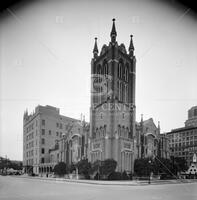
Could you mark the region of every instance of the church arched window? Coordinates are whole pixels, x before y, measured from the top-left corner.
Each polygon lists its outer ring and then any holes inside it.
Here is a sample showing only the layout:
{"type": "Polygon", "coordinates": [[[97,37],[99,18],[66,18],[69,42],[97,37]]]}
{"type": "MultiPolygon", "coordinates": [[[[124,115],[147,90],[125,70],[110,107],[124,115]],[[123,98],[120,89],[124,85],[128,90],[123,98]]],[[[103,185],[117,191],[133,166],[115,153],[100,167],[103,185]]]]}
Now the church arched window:
{"type": "Polygon", "coordinates": [[[121,102],[121,93],[122,95],[121,86],[121,82],[119,82],[119,99],[121,102]]]}
{"type": "Polygon", "coordinates": [[[125,84],[125,93],[124,98],[125,96],[125,102],[128,103],[128,86],[129,85],[125,84]]]}
{"type": "Polygon", "coordinates": [[[126,138],[130,137],[129,136],[129,128],[127,126],[126,131],[126,138]]]}
{"type": "Polygon", "coordinates": [[[124,83],[122,81],[121,88],[122,92],[121,101],[124,102],[124,83]]]}
{"type": "Polygon", "coordinates": [[[125,81],[129,82],[128,81],[128,64],[126,64],[125,71],[125,81]]]}
{"type": "Polygon", "coordinates": [[[120,80],[123,76],[123,64],[121,60],[118,65],[118,78],[120,78],[120,80]]]}
{"type": "Polygon", "coordinates": [[[106,134],[107,129],[106,131],[107,128],[107,125],[104,125],[104,135],[103,136],[107,135],[106,134]]]}
{"type": "Polygon", "coordinates": [[[96,130],[95,138],[98,138],[98,132],[99,132],[97,127],[96,130]]]}
{"type": "Polygon", "coordinates": [[[121,127],[122,126],[118,125],[118,136],[122,135],[121,134],[121,127]]]}
{"type": "Polygon", "coordinates": [[[120,82],[120,101],[123,101],[123,94],[124,96],[123,91],[123,84],[124,83],[120,82]]]}
{"type": "Polygon", "coordinates": [[[106,75],[108,74],[108,63],[107,65],[106,60],[103,65],[104,70],[102,71],[104,71],[103,74],[106,75]]]}
{"type": "Polygon", "coordinates": [[[99,74],[97,75],[101,74],[101,65],[99,65],[101,64],[97,65],[96,72],[96,74],[99,74]]]}

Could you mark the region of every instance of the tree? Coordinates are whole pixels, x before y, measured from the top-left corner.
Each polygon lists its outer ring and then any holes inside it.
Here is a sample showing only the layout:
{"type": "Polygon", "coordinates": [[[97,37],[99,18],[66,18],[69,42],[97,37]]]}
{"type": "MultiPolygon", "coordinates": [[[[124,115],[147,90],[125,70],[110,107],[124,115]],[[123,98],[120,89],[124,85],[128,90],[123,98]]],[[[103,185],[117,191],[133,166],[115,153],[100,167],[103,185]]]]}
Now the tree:
{"type": "Polygon", "coordinates": [[[170,159],[167,159],[156,157],[153,159],[150,158],[136,159],[134,165],[134,170],[138,177],[139,176],[149,176],[151,171],[152,172],[155,174],[161,174],[163,173],[172,175],[173,173],[172,168],[173,170],[172,164],[170,159]]]}
{"type": "Polygon", "coordinates": [[[112,173],[108,175],[108,180],[121,180],[122,179],[122,175],[121,172],[112,172],[112,173]]]}
{"type": "Polygon", "coordinates": [[[163,173],[168,174],[172,176],[173,174],[173,170],[171,169],[173,169],[171,160],[169,159],[162,158],[158,157],[155,157],[154,164],[154,173],[157,174],[161,174],[163,173]]]}
{"type": "Polygon", "coordinates": [[[115,172],[117,164],[117,162],[115,160],[111,159],[107,159],[103,161],[98,160],[93,163],[90,170],[90,174],[91,172],[92,174],[96,172],[100,175],[103,176],[110,176],[108,175],[114,172],[115,172]]]}
{"type": "Polygon", "coordinates": [[[76,166],[78,169],[78,173],[81,174],[83,174],[87,179],[89,177],[89,173],[91,168],[91,165],[88,161],[88,159],[84,159],[80,161],[79,161],[76,166]]]}
{"type": "Polygon", "coordinates": [[[101,162],[103,161],[97,160],[91,165],[90,173],[93,174],[94,172],[98,172],[101,165],[101,162]]]}
{"type": "Polygon", "coordinates": [[[186,171],[188,169],[187,164],[187,160],[186,162],[185,158],[179,157],[174,157],[174,167],[175,167],[177,172],[186,171]]]}
{"type": "Polygon", "coordinates": [[[68,173],[72,173],[75,169],[76,171],[76,166],[72,163],[67,167],[68,171],[67,169],[68,173]]]}
{"type": "Polygon", "coordinates": [[[107,176],[113,172],[115,172],[117,164],[117,162],[115,160],[111,159],[108,159],[104,160],[101,164],[100,170],[100,174],[104,175],[108,175],[107,176]]]}
{"type": "Polygon", "coordinates": [[[147,158],[144,158],[140,159],[136,159],[134,163],[134,171],[137,175],[138,176],[149,176],[150,172],[150,171],[154,171],[154,166],[152,162],[150,164],[149,161],[151,159],[147,158]]]}
{"type": "Polygon", "coordinates": [[[54,171],[54,172],[56,175],[63,176],[67,173],[67,167],[66,163],[62,162],[58,163],[56,166],[55,164],[54,171]]]}

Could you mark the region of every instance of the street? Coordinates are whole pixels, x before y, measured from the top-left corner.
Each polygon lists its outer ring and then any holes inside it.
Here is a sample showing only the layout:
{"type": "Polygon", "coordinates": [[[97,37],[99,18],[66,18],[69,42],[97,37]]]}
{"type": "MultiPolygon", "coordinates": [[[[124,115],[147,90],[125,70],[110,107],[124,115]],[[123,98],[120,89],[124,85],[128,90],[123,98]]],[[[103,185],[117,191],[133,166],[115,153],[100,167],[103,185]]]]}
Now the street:
{"type": "Polygon", "coordinates": [[[95,185],[79,183],[60,182],[56,181],[33,179],[12,177],[10,176],[0,176],[0,200],[45,200],[43,199],[52,200],[61,200],[65,199],[72,200],[111,200],[109,199],[118,200],[122,199],[127,200],[135,199],[138,200],[197,200],[197,183],[190,183],[155,185],[120,186],[114,185],[95,185]]]}

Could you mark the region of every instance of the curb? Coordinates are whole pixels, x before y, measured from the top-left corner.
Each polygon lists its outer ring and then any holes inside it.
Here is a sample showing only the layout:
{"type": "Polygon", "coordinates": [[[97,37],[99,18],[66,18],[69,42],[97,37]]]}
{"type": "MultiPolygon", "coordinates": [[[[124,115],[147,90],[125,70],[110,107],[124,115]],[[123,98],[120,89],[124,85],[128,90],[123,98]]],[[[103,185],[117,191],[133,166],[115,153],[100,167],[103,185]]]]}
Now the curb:
{"type": "Polygon", "coordinates": [[[188,181],[182,180],[168,180],[170,181],[162,180],[152,181],[150,185],[148,182],[149,181],[140,181],[122,182],[117,182],[101,181],[103,182],[91,180],[86,181],[82,180],[77,180],[58,178],[54,178],[36,177],[28,177],[22,176],[24,177],[18,176],[13,176],[11,177],[19,178],[23,178],[37,180],[47,181],[62,182],[72,183],[81,184],[94,185],[98,185],[121,186],[143,186],[154,185],[179,184],[193,183],[197,183],[197,180],[186,180],[188,181]]]}

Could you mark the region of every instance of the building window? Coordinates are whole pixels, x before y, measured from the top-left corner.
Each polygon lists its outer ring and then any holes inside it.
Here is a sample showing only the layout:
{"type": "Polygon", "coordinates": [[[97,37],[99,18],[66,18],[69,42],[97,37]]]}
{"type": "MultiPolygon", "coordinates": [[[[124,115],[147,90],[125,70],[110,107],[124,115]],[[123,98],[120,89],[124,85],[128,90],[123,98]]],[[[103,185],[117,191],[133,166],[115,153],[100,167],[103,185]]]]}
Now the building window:
{"type": "Polygon", "coordinates": [[[62,123],[60,123],[60,129],[62,129],[62,123]]]}
{"type": "Polygon", "coordinates": [[[126,66],[125,71],[125,81],[128,81],[128,70],[126,66]]]}
{"type": "Polygon", "coordinates": [[[42,129],[42,135],[45,135],[45,129],[42,129]]]}
{"type": "Polygon", "coordinates": [[[42,138],[42,144],[45,144],[45,140],[46,139],[42,138]]]}
{"type": "Polygon", "coordinates": [[[106,64],[104,64],[104,74],[107,75],[108,73],[108,65],[106,64]]]}
{"type": "Polygon", "coordinates": [[[59,136],[59,132],[56,132],[56,136],[58,137],[59,136]]]}
{"type": "Polygon", "coordinates": [[[43,147],[41,151],[42,153],[43,155],[45,153],[45,149],[43,147]]]}
{"type": "Polygon", "coordinates": [[[56,127],[58,128],[59,127],[59,123],[56,123],[56,127]]]}
{"type": "Polygon", "coordinates": [[[41,158],[41,163],[44,163],[44,158],[41,158]]]}
{"type": "Polygon", "coordinates": [[[49,135],[51,135],[51,130],[49,130],[49,135]]]}
{"type": "Polygon", "coordinates": [[[45,120],[43,118],[42,123],[42,125],[45,126],[45,120]]]}

